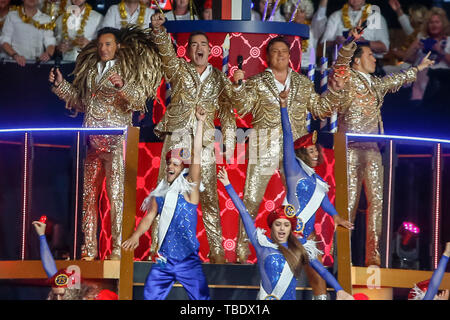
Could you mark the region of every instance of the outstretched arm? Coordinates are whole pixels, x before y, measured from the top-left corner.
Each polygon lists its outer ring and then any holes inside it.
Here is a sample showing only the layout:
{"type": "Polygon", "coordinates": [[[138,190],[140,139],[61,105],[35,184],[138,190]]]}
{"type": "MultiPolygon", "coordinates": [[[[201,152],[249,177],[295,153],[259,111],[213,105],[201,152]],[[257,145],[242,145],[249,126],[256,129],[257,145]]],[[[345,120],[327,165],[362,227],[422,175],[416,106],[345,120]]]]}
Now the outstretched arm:
{"type": "Polygon", "coordinates": [[[49,248],[48,245],[45,234],[46,224],[38,221],[31,222],[35,228],[37,235],[38,233],[40,244],[40,251],[41,261],[48,278],[53,277],[57,273],[57,269],[56,264],[49,248]]]}
{"type": "Polygon", "coordinates": [[[198,204],[200,200],[200,196],[199,189],[201,181],[201,160],[203,141],[203,132],[204,122],[206,119],[206,113],[204,109],[198,106],[196,110],[197,125],[195,135],[194,134],[193,153],[191,159],[191,163],[189,169],[189,174],[187,180],[196,184],[192,191],[187,195],[189,203],[198,204]]]}
{"type": "Polygon", "coordinates": [[[83,103],[77,97],[78,93],[75,87],[70,83],[64,79],[59,69],[57,68],[52,68],[49,74],[49,82],[53,85],[51,90],[62,100],[66,101],[66,109],[75,109],[78,111],[84,111],[83,103]]]}
{"type": "Polygon", "coordinates": [[[446,242],[446,248],[442,257],[439,262],[437,269],[434,271],[429,284],[428,289],[425,295],[423,300],[433,300],[435,296],[438,292],[439,287],[441,283],[449,260],[450,254],[450,242],[446,242]]]}
{"type": "Polygon", "coordinates": [[[279,96],[280,100],[281,121],[282,125],[283,135],[283,162],[285,173],[287,180],[292,177],[297,175],[301,169],[299,164],[296,159],[294,147],[294,143],[293,139],[292,130],[287,109],[287,101],[289,90],[281,92],[279,96]]]}
{"type": "Polygon", "coordinates": [[[156,201],[153,196],[150,201],[150,207],[147,212],[147,214],[143,217],[138,226],[134,232],[131,237],[122,243],[122,248],[126,250],[135,250],[139,245],[139,238],[150,228],[157,213],[157,205],[156,201]]]}
{"type": "Polygon", "coordinates": [[[172,79],[178,78],[175,76],[181,71],[180,67],[183,59],[178,58],[177,54],[172,43],[171,37],[163,26],[165,19],[164,15],[159,12],[156,13],[151,16],[151,24],[152,32],[150,32],[150,38],[156,46],[158,50],[163,66],[163,70],[166,78],[168,82],[172,83],[172,79]]]}
{"type": "Polygon", "coordinates": [[[317,259],[312,259],[314,260],[310,260],[310,264],[313,269],[332,287],[335,289],[337,296],[337,300],[354,300],[354,299],[351,295],[346,292],[345,292],[336,279],[317,259]]]}
{"type": "Polygon", "coordinates": [[[324,211],[328,214],[333,217],[335,225],[339,225],[344,227],[350,230],[354,229],[354,224],[349,221],[342,218],[338,213],[333,205],[330,201],[328,197],[328,195],[325,195],[322,201],[321,206],[324,211]]]}
{"type": "Polygon", "coordinates": [[[218,178],[224,185],[227,192],[234,204],[240,215],[244,225],[246,232],[248,236],[255,249],[259,248],[258,242],[256,238],[256,228],[252,218],[248,212],[243,202],[237,194],[233,187],[230,183],[226,170],[223,166],[218,173],[218,178]]]}

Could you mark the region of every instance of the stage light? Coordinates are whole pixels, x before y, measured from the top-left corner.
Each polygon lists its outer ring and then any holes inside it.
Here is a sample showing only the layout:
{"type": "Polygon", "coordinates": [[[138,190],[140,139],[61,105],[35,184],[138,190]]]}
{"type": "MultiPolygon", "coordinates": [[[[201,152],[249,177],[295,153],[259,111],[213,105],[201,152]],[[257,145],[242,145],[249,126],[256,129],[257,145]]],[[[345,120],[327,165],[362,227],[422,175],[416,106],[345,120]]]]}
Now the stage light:
{"type": "Polygon", "coordinates": [[[410,242],[413,237],[418,235],[420,231],[420,228],[410,222],[403,222],[403,223],[399,231],[402,237],[402,244],[403,246],[407,246],[410,242]]]}
{"type": "Polygon", "coordinates": [[[394,259],[394,265],[399,268],[406,269],[419,269],[419,240],[420,228],[412,222],[404,221],[400,226],[394,237],[395,251],[397,259],[394,259]]]}

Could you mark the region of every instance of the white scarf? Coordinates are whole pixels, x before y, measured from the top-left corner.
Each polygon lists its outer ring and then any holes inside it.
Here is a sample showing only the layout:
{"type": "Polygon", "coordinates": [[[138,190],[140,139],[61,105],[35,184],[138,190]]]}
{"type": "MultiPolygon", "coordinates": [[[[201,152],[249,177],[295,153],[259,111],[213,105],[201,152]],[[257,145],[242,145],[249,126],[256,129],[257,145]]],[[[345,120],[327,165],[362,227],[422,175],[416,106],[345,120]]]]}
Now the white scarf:
{"type": "MultiPolygon", "coordinates": [[[[164,197],[164,204],[161,212],[158,230],[158,248],[160,248],[162,244],[173,217],[178,200],[178,194],[190,193],[197,183],[193,182],[188,182],[184,176],[184,175],[188,173],[188,169],[183,169],[179,176],[170,185],[165,178],[160,182],[154,191],[153,191],[146,197],[141,206],[141,210],[145,211],[149,209],[151,205],[151,201],[152,197],[164,197]]],[[[158,253],[159,257],[164,261],[166,260],[163,256],[158,253]]]]}

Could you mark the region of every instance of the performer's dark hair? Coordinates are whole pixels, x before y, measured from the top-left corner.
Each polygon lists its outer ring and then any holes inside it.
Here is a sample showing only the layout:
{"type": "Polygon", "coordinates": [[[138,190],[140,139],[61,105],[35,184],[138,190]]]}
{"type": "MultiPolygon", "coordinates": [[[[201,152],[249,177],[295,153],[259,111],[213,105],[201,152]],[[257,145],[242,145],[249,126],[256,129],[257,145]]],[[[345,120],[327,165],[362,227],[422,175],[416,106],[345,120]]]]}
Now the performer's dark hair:
{"type": "Polygon", "coordinates": [[[288,48],[289,50],[290,48],[290,44],[283,36],[279,36],[274,38],[269,41],[266,47],[266,54],[268,54],[270,49],[275,43],[280,42],[284,43],[288,48]]]}
{"type": "MultiPolygon", "coordinates": [[[[298,148],[300,149],[296,149],[295,152],[296,156],[299,158],[309,166],[311,166],[310,163],[310,158],[306,150],[306,148],[298,148]]],[[[315,145],[318,151],[318,158],[317,165],[319,165],[323,163],[324,162],[323,151],[322,147],[320,144],[316,143],[315,145]]]]}
{"type": "Polygon", "coordinates": [[[104,27],[97,31],[97,39],[101,36],[105,34],[113,34],[117,43],[121,42],[120,41],[120,30],[116,28],[110,27],[104,27]]]}
{"type": "Polygon", "coordinates": [[[356,49],[351,60],[350,66],[353,66],[354,63],[356,58],[361,58],[361,57],[363,53],[363,48],[366,47],[370,48],[370,46],[371,45],[363,43],[365,44],[358,44],[356,49]]]}
{"type": "Polygon", "coordinates": [[[188,48],[191,45],[192,39],[194,36],[201,35],[205,37],[207,40],[209,44],[209,39],[206,33],[202,31],[194,31],[190,33],[188,41],[188,48]]]}

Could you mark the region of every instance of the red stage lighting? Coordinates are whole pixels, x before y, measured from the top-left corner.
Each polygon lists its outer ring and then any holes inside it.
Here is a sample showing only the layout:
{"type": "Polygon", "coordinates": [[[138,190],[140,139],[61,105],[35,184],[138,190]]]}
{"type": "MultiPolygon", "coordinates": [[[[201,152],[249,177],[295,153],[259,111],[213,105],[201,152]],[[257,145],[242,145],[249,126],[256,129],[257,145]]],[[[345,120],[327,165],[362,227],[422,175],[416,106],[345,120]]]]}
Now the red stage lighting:
{"type": "Polygon", "coordinates": [[[414,224],[410,222],[403,222],[400,228],[399,232],[402,238],[402,245],[404,246],[408,245],[409,241],[415,236],[417,236],[420,232],[420,228],[414,224]]]}

